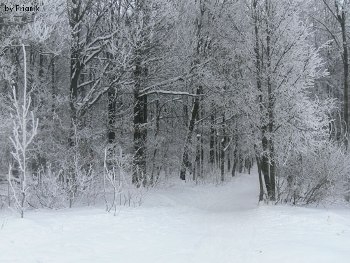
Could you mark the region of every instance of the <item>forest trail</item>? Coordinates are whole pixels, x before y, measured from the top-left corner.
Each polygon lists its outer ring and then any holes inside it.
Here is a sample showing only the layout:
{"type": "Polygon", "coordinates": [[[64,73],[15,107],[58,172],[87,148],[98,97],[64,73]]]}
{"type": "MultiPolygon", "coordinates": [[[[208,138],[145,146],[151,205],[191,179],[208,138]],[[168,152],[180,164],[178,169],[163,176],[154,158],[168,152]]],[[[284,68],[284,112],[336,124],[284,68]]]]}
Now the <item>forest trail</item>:
{"type": "Polygon", "coordinates": [[[171,206],[192,208],[209,212],[216,213],[240,212],[245,210],[256,209],[258,206],[259,187],[257,174],[253,171],[250,175],[246,174],[237,176],[233,178],[229,178],[230,182],[216,185],[210,184],[202,184],[195,185],[192,183],[178,183],[167,189],[158,190],[146,198],[144,206],[148,206],[166,205],[171,206]]]}
{"type": "Polygon", "coordinates": [[[208,184],[196,186],[189,183],[178,182],[169,187],[152,191],[147,195],[142,206],[134,208],[121,208],[116,216],[106,213],[100,208],[78,208],[53,211],[41,210],[27,213],[23,221],[14,215],[0,214],[0,263],[19,263],[88,263],[114,263],[118,262],[129,263],[207,263],[211,262],[218,263],[282,263],[294,262],[303,263],[328,263],[336,260],[339,263],[347,263],[350,257],[350,211],[346,209],[329,210],[282,206],[257,205],[258,181],[256,173],[250,175],[239,175],[223,185],[208,184]]]}

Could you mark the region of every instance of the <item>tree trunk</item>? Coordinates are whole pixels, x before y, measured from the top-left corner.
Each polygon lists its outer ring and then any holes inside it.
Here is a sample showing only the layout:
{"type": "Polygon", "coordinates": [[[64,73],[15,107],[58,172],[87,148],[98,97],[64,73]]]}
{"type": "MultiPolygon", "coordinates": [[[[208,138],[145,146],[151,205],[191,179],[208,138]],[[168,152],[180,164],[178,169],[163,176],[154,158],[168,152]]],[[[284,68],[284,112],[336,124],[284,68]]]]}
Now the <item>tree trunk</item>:
{"type": "Polygon", "coordinates": [[[133,121],[134,127],[134,134],[133,138],[134,148],[133,169],[132,182],[139,187],[141,184],[145,187],[148,183],[147,178],[147,129],[146,125],[148,120],[148,104],[147,102],[148,98],[146,94],[139,94],[142,88],[142,84],[146,79],[148,72],[148,68],[143,63],[148,54],[147,48],[149,45],[149,35],[150,33],[148,29],[150,16],[148,4],[147,1],[141,0],[135,1],[135,21],[141,26],[142,32],[140,35],[140,39],[136,43],[137,48],[136,48],[134,56],[135,58],[133,75],[134,81],[134,117],[133,121]]]}
{"type": "Polygon", "coordinates": [[[261,169],[261,165],[260,160],[258,156],[256,156],[257,166],[258,170],[259,184],[259,202],[262,201],[263,201],[264,192],[263,181],[261,169]]]}
{"type": "Polygon", "coordinates": [[[259,105],[261,116],[261,126],[260,131],[261,129],[262,151],[263,151],[260,163],[261,172],[263,174],[266,187],[268,193],[271,193],[269,173],[269,167],[268,144],[268,140],[266,136],[267,128],[264,122],[264,117],[263,119],[264,114],[263,95],[261,79],[262,56],[260,48],[259,30],[258,23],[258,19],[259,15],[258,13],[257,6],[258,0],[253,0],[254,18],[254,23],[255,45],[254,50],[256,59],[255,63],[256,71],[256,76],[257,88],[260,94],[258,96],[259,105]]]}
{"type": "MultiPolygon", "coordinates": [[[[203,176],[204,170],[204,138],[203,123],[202,124],[201,130],[200,145],[200,176],[203,176]]],[[[202,116],[204,116],[204,113],[202,113],[202,116]]],[[[202,99],[203,101],[203,98],[202,99]]]]}
{"type": "Polygon", "coordinates": [[[225,116],[223,115],[222,131],[221,142],[221,162],[220,166],[221,174],[221,181],[224,182],[225,176],[224,178],[225,168],[225,154],[226,140],[225,123],[225,116]]]}
{"type": "Polygon", "coordinates": [[[229,147],[227,154],[227,171],[231,171],[231,159],[230,148],[232,147],[229,147]]]}
{"type": "Polygon", "coordinates": [[[132,182],[138,186],[142,183],[143,185],[147,184],[146,172],[147,167],[146,160],[146,156],[147,126],[146,128],[147,120],[147,95],[140,96],[139,92],[141,87],[142,71],[143,71],[140,60],[137,60],[134,73],[135,82],[134,93],[134,117],[133,121],[134,127],[134,160],[132,182]]]}
{"type": "Polygon", "coordinates": [[[338,15],[338,19],[341,25],[342,36],[343,48],[343,59],[344,81],[344,101],[343,99],[344,105],[344,119],[346,132],[345,143],[346,149],[348,148],[349,120],[349,104],[348,89],[349,83],[348,85],[349,73],[349,68],[347,40],[346,23],[346,13],[343,7],[341,14],[342,15],[338,15]]]}
{"type": "MultiPolygon", "coordinates": [[[[155,148],[153,152],[152,165],[152,169],[150,179],[150,184],[153,184],[154,182],[154,175],[156,168],[156,163],[155,165],[156,159],[156,157],[159,147],[157,139],[160,131],[160,124],[161,108],[159,104],[159,99],[157,99],[156,102],[155,116],[156,122],[156,128],[154,136],[155,148]]],[[[158,169],[158,173],[160,171],[159,167],[158,169]]]]}
{"type": "Polygon", "coordinates": [[[115,142],[116,135],[115,132],[116,112],[116,90],[113,88],[111,88],[108,92],[107,94],[108,98],[108,129],[107,136],[109,145],[110,144],[114,144],[115,142]]]}
{"type": "Polygon", "coordinates": [[[52,114],[55,114],[56,108],[55,99],[56,101],[56,94],[55,77],[55,57],[53,54],[51,62],[51,75],[52,91],[52,114]]]}
{"type": "Polygon", "coordinates": [[[270,163],[269,167],[270,177],[270,196],[269,196],[271,201],[275,201],[276,199],[276,168],[275,157],[275,153],[272,139],[270,142],[270,163]]]}
{"type": "MultiPolygon", "coordinates": [[[[79,12],[78,7],[72,9],[71,26],[72,33],[71,34],[72,39],[72,43],[70,59],[70,88],[69,92],[70,96],[70,100],[71,127],[71,131],[68,140],[71,147],[75,146],[75,129],[78,125],[77,121],[78,121],[77,111],[76,107],[76,103],[78,98],[78,86],[81,72],[83,69],[83,65],[80,64],[80,55],[78,49],[80,38],[80,28],[79,24],[78,17],[79,12]]],[[[76,1],[71,1],[74,3],[76,1]]]]}
{"type": "Polygon", "coordinates": [[[269,165],[268,143],[268,141],[265,135],[266,132],[263,131],[262,145],[263,149],[263,154],[260,163],[261,171],[264,177],[265,184],[269,197],[271,194],[271,186],[270,182],[269,165]]]}
{"type": "Polygon", "coordinates": [[[189,160],[189,151],[192,140],[193,133],[195,125],[195,121],[199,112],[199,105],[200,99],[199,97],[202,93],[202,88],[200,85],[197,89],[196,94],[199,96],[195,97],[192,110],[186,138],[183,153],[180,171],[180,179],[185,181],[186,177],[186,173],[187,169],[191,170],[191,164],[189,160]]]}
{"type": "Polygon", "coordinates": [[[200,175],[200,143],[200,135],[197,129],[196,138],[196,148],[195,163],[193,175],[193,180],[196,181],[197,181],[197,179],[200,175]]]}
{"type": "MultiPolygon", "coordinates": [[[[210,116],[211,123],[210,124],[210,130],[209,147],[209,162],[211,166],[211,168],[213,168],[215,164],[215,128],[215,117],[213,111],[210,116]]],[[[212,111],[214,110],[212,105],[212,111]]]]}
{"type": "Polygon", "coordinates": [[[234,134],[234,142],[233,159],[233,163],[232,170],[231,174],[232,172],[232,177],[236,176],[235,175],[237,166],[238,158],[237,153],[238,155],[238,145],[237,136],[238,135],[234,134]]]}
{"type": "MultiPolygon", "coordinates": [[[[203,134],[198,125],[197,124],[196,133],[196,149],[195,166],[195,170],[193,174],[193,180],[196,181],[197,181],[198,177],[201,177],[202,175],[201,165],[202,157],[202,147],[203,137],[202,139],[203,134]]],[[[197,123],[203,114],[202,113],[203,110],[201,106],[202,98],[199,103],[199,109],[196,118],[197,123]]]]}
{"type": "MultiPolygon", "coordinates": [[[[269,142],[268,141],[269,147],[269,168],[270,186],[270,190],[269,197],[271,201],[275,201],[275,183],[276,171],[275,162],[274,139],[274,96],[272,88],[271,77],[271,39],[270,34],[271,36],[270,22],[268,19],[266,22],[267,26],[266,33],[267,33],[266,40],[266,47],[267,69],[267,86],[268,92],[267,96],[268,100],[268,120],[269,142]]],[[[270,16],[270,5],[269,7],[270,2],[266,0],[266,13],[270,16]]]]}

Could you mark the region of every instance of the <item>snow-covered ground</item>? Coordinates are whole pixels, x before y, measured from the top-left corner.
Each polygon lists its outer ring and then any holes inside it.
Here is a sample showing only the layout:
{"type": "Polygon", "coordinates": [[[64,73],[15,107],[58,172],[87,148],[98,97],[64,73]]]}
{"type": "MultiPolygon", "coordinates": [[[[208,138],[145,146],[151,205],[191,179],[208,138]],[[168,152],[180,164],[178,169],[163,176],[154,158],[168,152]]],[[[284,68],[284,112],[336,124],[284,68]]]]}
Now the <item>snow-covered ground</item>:
{"type": "Polygon", "coordinates": [[[147,195],[143,206],[135,208],[122,208],[116,216],[107,213],[101,208],[79,208],[54,211],[40,211],[28,212],[25,219],[20,219],[16,215],[0,214],[0,262],[46,263],[87,262],[99,263],[107,262],[116,263],[140,262],[161,263],[190,263],[194,262],[203,263],[211,262],[220,263],[239,263],[244,262],[275,263],[346,263],[350,262],[350,209],[302,208],[298,207],[257,205],[257,175],[241,175],[223,186],[205,185],[196,186],[180,183],[163,190],[155,190],[147,195]]]}

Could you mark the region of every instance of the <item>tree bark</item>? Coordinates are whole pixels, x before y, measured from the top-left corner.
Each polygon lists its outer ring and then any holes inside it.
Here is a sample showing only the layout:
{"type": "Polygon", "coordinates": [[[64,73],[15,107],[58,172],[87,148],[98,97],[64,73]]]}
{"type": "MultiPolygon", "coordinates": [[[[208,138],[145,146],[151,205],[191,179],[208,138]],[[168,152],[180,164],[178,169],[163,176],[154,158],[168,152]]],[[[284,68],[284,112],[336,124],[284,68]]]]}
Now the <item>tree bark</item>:
{"type": "Polygon", "coordinates": [[[264,118],[265,112],[264,114],[263,97],[262,82],[261,78],[262,64],[262,56],[260,48],[259,28],[258,21],[259,15],[257,7],[258,0],[253,0],[254,22],[255,46],[254,50],[256,59],[255,63],[256,71],[256,76],[257,88],[259,92],[258,98],[261,117],[261,126],[260,131],[261,129],[262,155],[260,165],[262,174],[263,174],[266,187],[267,191],[270,197],[271,191],[270,179],[269,170],[269,142],[266,135],[267,131],[267,127],[264,123],[264,118]]]}
{"type": "MultiPolygon", "coordinates": [[[[154,182],[154,175],[156,168],[156,157],[159,147],[157,140],[160,130],[160,125],[161,109],[159,101],[159,99],[157,99],[156,102],[155,116],[156,122],[156,127],[154,136],[155,148],[153,152],[152,165],[152,169],[150,179],[150,184],[153,184],[154,182]]],[[[158,171],[159,173],[159,169],[158,167],[158,171]]]]}
{"type": "Polygon", "coordinates": [[[111,88],[108,92],[107,94],[108,98],[108,129],[107,136],[109,145],[110,144],[114,144],[115,142],[116,135],[115,132],[116,112],[116,90],[113,88],[111,88]]]}
{"type": "Polygon", "coordinates": [[[223,115],[222,131],[221,142],[221,162],[220,166],[221,174],[221,181],[224,182],[225,178],[225,155],[226,139],[225,122],[225,116],[223,115]]]}
{"type": "Polygon", "coordinates": [[[256,156],[257,166],[258,170],[259,184],[259,202],[262,201],[263,201],[264,192],[263,181],[261,169],[261,165],[260,160],[258,156],[256,156]]]}
{"type": "MultiPolygon", "coordinates": [[[[141,88],[141,84],[143,69],[141,66],[141,61],[139,57],[136,62],[134,73],[135,84],[134,89],[134,117],[133,121],[134,127],[134,158],[133,171],[132,182],[138,186],[142,183],[143,185],[147,185],[147,179],[146,174],[147,170],[146,155],[147,147],[146,149],[147,135],[147,126],[146,128],[147,120],[147,95],[140,95],[139,92],[141,88]]],[[[138,53],[137,56],[141,56],[138,53]]]]}
{"type": "Polygon", "coordinates": [[[51,61],[51,76],[52,92],[52,114],[55,114],[56,108],[56,102],[55,104],[56,97],[56,93],[55,76],[55,57],[53,54],[51,61]]]}
{"type": "Polygon", "coordinates": [[[348,148],[349,128],[349,99],[348,94],[349,82],[348,84],[349,78],[349,68],[347,40],[346,23],[346,11],[345,13],[344,8],[343,6],[341,14],[338,14],[338,19],[341,26],[342,37],[343,49],[343,59],[344,81],[344,97],[343,101],[344,105],[344,118],[346,133],[345,139],[345,143],[346,149],[348,148]]]}
{"type": "Polygon", "coordinates": [[[148,115],[148,95],[140,93],[144,83],[148,74],[148,66],[143,63],[149,54],[150,40],[149,24],[150,22],[150,9],[148,2],[144,0],[139,0],[134,2],[134,15],[136,26],[142,29],[138,35],[139,39],[136,42],[136,48],[134,52],[134,68],[133,73],[134,85],[133,89],[134,93],[134,119],[133,117],[134,133],[133,140],[134,146],[133,169],[132,181],[136,186],[141,187],[141,183],[144,187],[148,184],[147,173],[147,139],[148,133],[147,129],[148,115]]]}
{"type": "Polygon", "coordinates": [[[78,86],[81,72],[83,69],[83,65],[80,64],[80,54],[79,50],[80,34],[81,27],[79,19],[80,7],[80,3],[76,0],[72,0],[72,8],[70,16],[70,24],[72,43],[71,47],[70,62],[70,85],[69,89],[70,99],[69,101],[71,118],[71,128],[70,135],[68,139],[69,145],[71,147],[75,146],[75,127],[78,125],[77,120],[77,114],[76,103],[78,96],[78,86]]]}
{"type": "Polygon", "coordinates": [[[192,140],[193,133],[195,126],[195,121],[199,112],[199,106],[200,98],[199,98],[202,93],[202,88],[200,85],[197,89],[196,94],[198,95],[194,100],[193,107],[191,112],[191,116],[189,124],[186,138],[183,153],[180,171],[180,179],[182,180],[186,180],[186,173],[187,169],[191,170],[191,163],[189,160],[189,153],[190,147],[192,140]]]}
{"type": "Polygon", "coordinates": [[[267,86],[268,92],[267,96],[268,100],[268,122],[269,140],[268,145],[269,143],[269,168],[270,186],[270,190],[269,197],[271,201],[275,201],[275,189],[276,171],[275,162],[274,139],[274,100],[275,100],[272,88],[271,77],[271,33],[269,17],[270,13],[270,1],[266,1],[266,12],[268,17],[266,23],[267,27],[266,32],[267,33],[266,40],[266,47],[267,69],[267,86]]]}

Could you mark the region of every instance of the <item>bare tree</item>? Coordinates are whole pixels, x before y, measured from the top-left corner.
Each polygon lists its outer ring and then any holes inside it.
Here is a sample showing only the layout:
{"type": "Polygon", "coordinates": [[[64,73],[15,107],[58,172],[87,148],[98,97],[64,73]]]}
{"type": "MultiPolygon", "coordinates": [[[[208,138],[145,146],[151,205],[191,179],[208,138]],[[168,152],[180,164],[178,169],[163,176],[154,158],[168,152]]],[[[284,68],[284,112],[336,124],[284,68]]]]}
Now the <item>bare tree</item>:
{"type": "Polygon", "coordinates": [[[15,201],[15,205],[21,216],[23,219],[25,209],[29,186],[28,182],[29,178],[28,160],[29,158],[28,150],[34,138],[37,133],[38,121],[34,116],[33,112],[30,111],[31,103],[31,99],[30,95],[27,91],[27,63],[25,46],[22,45],[24,64],[23,71],[24,69],[24,81],[22,98],[22,102],[19,101],[16,89],[13,87],[12,101],[14,114],[12,115],[13,121],[13,134],[10,138],[14,149],[12,153],[19,170],[18,178],[12,172],[12,166],[9,167],[8,180],[12,190],[15,201]]]}

